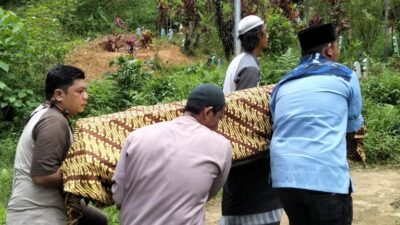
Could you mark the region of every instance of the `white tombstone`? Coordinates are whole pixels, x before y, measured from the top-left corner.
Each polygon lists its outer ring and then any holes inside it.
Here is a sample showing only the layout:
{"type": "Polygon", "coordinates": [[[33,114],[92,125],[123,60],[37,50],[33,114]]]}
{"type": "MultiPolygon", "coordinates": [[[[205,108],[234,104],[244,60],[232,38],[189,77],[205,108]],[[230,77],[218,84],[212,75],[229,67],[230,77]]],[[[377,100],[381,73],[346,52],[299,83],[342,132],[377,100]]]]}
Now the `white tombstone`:
{"type": "Polygon", "coordinates": [[[165,28],[161,28],[160,35],[162,37],[164,37],[166,34],[165,28]]]}
{"type": "Polygon", "coordinates": [[[168,40],[172,40],[173,38],[173,29],[171,28],[169,28],[167,36],[168,38],[168,40]]]}
{"type": "Polygon", "coordinates": [[[365,78],[367,76],[369,68],[369,65],[368,58],[364,58],[362,61],[362,74],[365,78]]]}
{"type": "Polygon", "coordinates": [[[184,37],[182,40],[181,47],[184,48],[185,47],[185,43],[186,39],[184,37]]]}
{"type": "Polygon", "coordinates": [[[397,39],[395,35],[393,35],[393,42],[394,54],[398,56],[399,54],[399,48],[397,39]]]}
{"type": "Polygon", "coordinates": [[[179,26],[179,33],[183,33],[183,25],[181,23],[179,26]]]}
{"type": "Polygon", "coordinates": [[[344,50],[343,36],[341,34],[339,37],[339,51],[341,54],[344,50]]]}
{"type": "Polygon", "coordinates": [[[217,61],[217,65],[218,67],[222,67],[223,63],[223,61],[220,57],[217,61]]]}
{"type": "Polygon", "coordinates": [[[361,66],[361,64],[357,61],[355,61],[353,65],[353,68],[356,74],[359,79],[362,77],[361,66]]]}
{"type": "Polygon", "coordinates": [[[136,32],[135,33],[137,37],[140,37],[142,34],[141,29],[139,26],[137,29],[136,27],[136,32]]]}

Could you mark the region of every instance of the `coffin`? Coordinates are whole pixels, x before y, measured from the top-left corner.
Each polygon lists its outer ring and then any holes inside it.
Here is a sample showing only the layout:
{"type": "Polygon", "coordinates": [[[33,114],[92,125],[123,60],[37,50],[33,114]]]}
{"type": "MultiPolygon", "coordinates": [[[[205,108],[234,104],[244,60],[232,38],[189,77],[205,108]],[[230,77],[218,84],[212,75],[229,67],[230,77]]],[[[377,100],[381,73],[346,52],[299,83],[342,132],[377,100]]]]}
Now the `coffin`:
{"type": "MultiPolygon", "coordinates": [[[[114,173],[119,154],[129,133],[141,127],[162,121],[168,121],[182,115],[186,101],[172,103],[149,106],[135,106],[125,111],[106,115],[81,119],[77,121],[74,136],[74,141],[62,166],[64,185],[64,190],[66,197],[67,210],[69,215],[69,224],[74,224],[75,219],[80,216],[76,207],[82,197],[93,202],[97,207],[105,207],[113,204],[111,193],[111,179],[114,173]]],[[[271,124],[269,108],[269,96],[274,86],[270,85],[234,92],[226,98],[227,104],[225,115],[219,125],[218,131],[231,141],[233,164],[239,164],[267,153],[271,137],[271,124]]],[[[348,137],[348,158],[351,160],[364,162],[365,158],[363,142],[364,130],[348,137]]]]}

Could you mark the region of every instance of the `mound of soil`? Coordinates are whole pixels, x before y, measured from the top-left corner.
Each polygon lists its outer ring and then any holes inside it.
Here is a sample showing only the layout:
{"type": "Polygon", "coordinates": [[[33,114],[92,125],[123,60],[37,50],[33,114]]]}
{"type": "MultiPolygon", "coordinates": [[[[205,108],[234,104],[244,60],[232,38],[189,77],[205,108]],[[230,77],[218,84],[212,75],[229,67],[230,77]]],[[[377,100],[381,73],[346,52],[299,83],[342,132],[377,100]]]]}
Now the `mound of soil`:
{"type": "MultiPolygon", "coordinates": [[[[79,46],[72,51],[68,53],[65,59],[65,63],[71,65],[78,67],[85,71],[87,80],[92,80],[102,78],[103,74],[107,72],[114,72],[116,68],[112,68],[108,65],[113,59],[122,55],[128,55],[127,51],[119,52],[110,52],[105,50],[104,44],[107,40],[107,37],[102,37],[79,46]]],[[[147,48],[138,48],[136,51],[136,58],[145,60],[149,60],[158,54],[162,64],[171,65],[186,65],[195,63],[195,59],[184,54],[183,54],[178,46],[170,44],[163,44],[162,46],[158,46],[158,52],[155,47],[147,48]]]]}

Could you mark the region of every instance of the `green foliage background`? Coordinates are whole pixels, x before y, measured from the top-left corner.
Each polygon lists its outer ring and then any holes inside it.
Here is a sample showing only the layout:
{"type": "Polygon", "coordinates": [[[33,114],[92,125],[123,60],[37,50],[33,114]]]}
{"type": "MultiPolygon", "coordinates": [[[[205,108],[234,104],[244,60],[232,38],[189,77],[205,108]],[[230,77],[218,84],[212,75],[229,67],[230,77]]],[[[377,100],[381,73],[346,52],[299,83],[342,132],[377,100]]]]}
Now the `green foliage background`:
{"type": "Polygon", "coordinates": [[[385,68],[382,64],[378,63],[371,69],[372,74],[361,82],[362,92],[364,100],[363,113],[369,134],[365,140],[366,155],[367,154],[369,163],[380,163],[399,164],[400,160],[400,150],[399,146],[400,142],[400,78],[398,68],[385,68]]]}
{"type": "MultiPolygon", "coordinates": [[[[63,63],[65,54],[81,44],[98,36],[118,31],[113,22],[116,16],[123,18],[130,31],[143,26],[157,32],[157,1],[96,0],[0,0],[0,34],[0,162],[0,224],[5,223],[5,212],[12,185],[12,169],[17,142],[25,119],[34,107],[42,101],[44,77],[49,68],[56,64],[63,63]],[[5,121],[5,107],[16,108],[16,115],[12,121],[5,121]]],[[[344,64],[351,65],[353,61],[368,57],[371,68],[367,77],[362,77],[361,84],[364,104],[363,113],[368,131],[365,142],[368,163],[373,165],[382,164],[400,164],[400,107],[400,59],[394,56],[389,44],[384,50],[384,23],[382,15],[382,0],[372,2],[364,0],[345,1],[352,28],[344,33],[345,44],[342,51],[341,60],[344,64]],[[390,57],[388,63],[383,63],[383,54],[386,50],[390,57]]],[[[221,86],[228,62],[218,65],[207,59],[216,58],[223,58],[222,44],[218,37],[212,8],[209,0],[200,2],[200,29],[206,31],[200,40],[200,44],[193,54],[200,60],[193,65],[169,66],[161,65],[157,59],[143,61],[129,57],[116,58],[113,63],[119,69],[114,73],[106,74],[102,80],[93,81],[89,84],[90,102],[83,116],[93,116],[116,112],[137,105],[148,105],[164,102],[178,101],[184,99],[191,88],[201,83],[213,83],[221,86]]],[[[261,84],[272,84],[297,65],[299,57],[296,31],[307,22],[306,18],[295,24],[286,18],[280,9],[272,8],[266,0],[264,5],[258,7],[265,9],[261,17],[265,17],[270,39],[269,47],[266,52],[259,60],[262,74],[261,84]]],[[[323,1],[309,0],[304,2],[303,14],[310,15],[317,11],[329,19],[330,7],[323,1]]],[[[182,1],[168,1],[172,5],[171,18],[175,21],[171,26],[176,29],[179,21],[178,9],[182,1]]],[[[118,212],[113,206],[104,210],[109,214],[110,224],[118,224],[118,212]]],[[[233,11],[228,0],[224,1],[224,13],[228,15],[233,11]]],[[[394,23],[394,30],[400,34],[399,15],[394,23]]],[[[180,45],[181,37],[177,36],[168,43],[180,45]]],[[[400,6],[400,0],[392,0],[393,6],[400,6]]],[[[163,43],[167,40],[155,40],[163,43]]]]}

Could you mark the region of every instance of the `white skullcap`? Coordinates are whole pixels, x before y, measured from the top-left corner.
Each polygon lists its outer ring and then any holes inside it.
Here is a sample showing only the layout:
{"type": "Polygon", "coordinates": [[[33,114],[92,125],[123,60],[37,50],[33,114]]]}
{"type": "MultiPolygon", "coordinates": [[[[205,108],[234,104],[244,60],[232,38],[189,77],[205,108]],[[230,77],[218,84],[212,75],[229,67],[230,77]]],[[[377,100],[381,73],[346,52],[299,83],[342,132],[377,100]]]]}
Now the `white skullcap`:
{"type": "Polygon", "coordinates": [[[264,23],[264,21],[259,17],[254,15],[250,15],[248,16],[247,16],[242,19],[241,20],[238,25],[238,31],[239,35],[241,35],[254,28],[260,25],[263,25],[264,23]]]}

